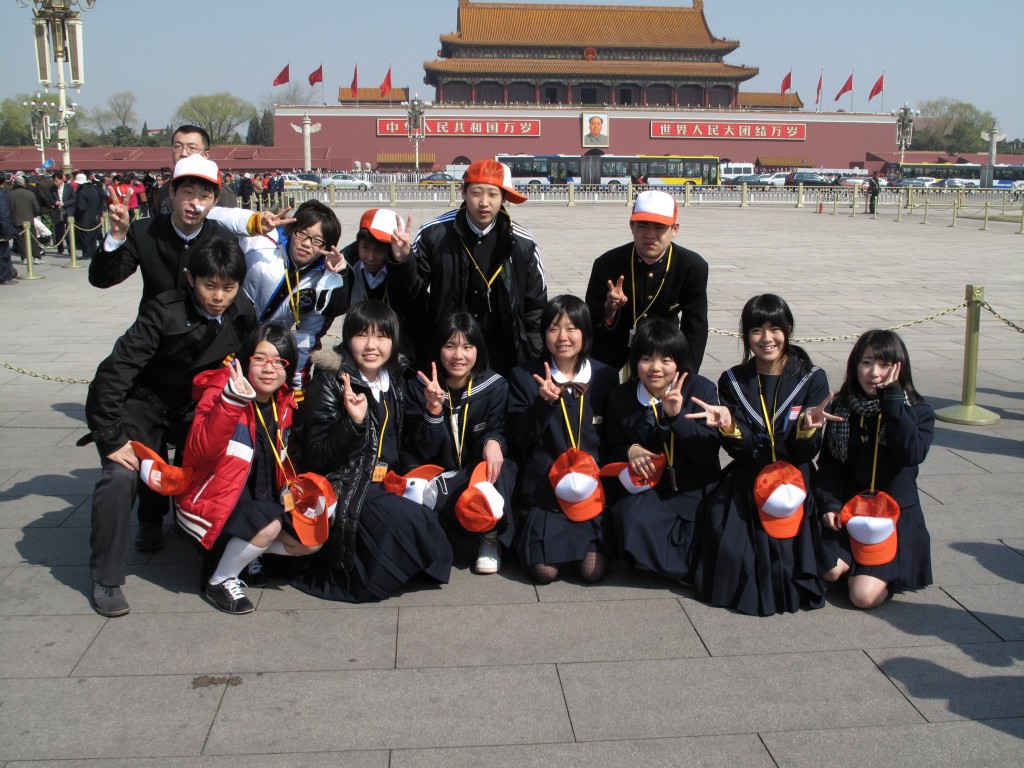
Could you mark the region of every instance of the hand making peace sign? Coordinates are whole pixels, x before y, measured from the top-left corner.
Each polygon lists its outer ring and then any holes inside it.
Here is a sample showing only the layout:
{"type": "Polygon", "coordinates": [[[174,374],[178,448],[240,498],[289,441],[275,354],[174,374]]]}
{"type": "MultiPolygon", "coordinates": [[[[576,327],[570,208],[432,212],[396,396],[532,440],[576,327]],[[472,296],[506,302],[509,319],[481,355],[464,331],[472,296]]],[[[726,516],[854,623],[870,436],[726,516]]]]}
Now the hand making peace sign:
{"type": "Polygon", "coordinates": [[[545,374],[544,378],[534,373],[533,377],[540,386],[539,391],[539,396],[548,403],[553,403],[558,401],[561,395],[562,391],[553,380],[549,363],[544,362],[545,374]]]}
{"type": "Polygon", "coordinates": [[[347,266],[347,262],[343,255],[339,252],[335,244],[328,250],[324,249],[320,249],[320,253],[325,254],[325,259],[324,263],[327,270],[332,273],[337,274],[345,270],[347,266]]]}
{"type": "Polygon", "coordinates": [[[250,383],[242,371],[240,360],[236,358],[229,363],[230,377],[230,383],[232,391],[240,396],[251,398],[255,397],[255,392],[250,383]]]}
{"type": "Polygon", "coordinates": [[[428,412],[435,416],[440,415],[442,411],[445,397],[444,389],[440,385],[438,380],[436,363],[431,363],[431,376],[429,379],[422,371],[417,371],[417,376],[421,382],[425,385],[425,392],[426,408],[428,412]]]}
{"type": "Polygon", "coordinates": [[[411,221],[412,217],[408,216],[403,222],[402,218],[398,216],[398,227],[392,233],[392,240],[391,245],[393,257],[395,261],[401,263],[407,260],[411,252],[411,221]]]}
{"type": "Polygon", "coordinates": [[[717,428],[728,434],[733,432],[735,427],[732,415],[730,409],[725,406],[708,404],[693,396],[690,400],[705,410],[701,413],[694,413],[686,414],[684,418],[691,419],[704,419],[709,427],[717,428]]]}
{"type": "Polygon", "coordinates": [[[682,391],[683,385],[688,375],[686,372],[678,372],[673,380],[665,390],[661,399],[664,414],[668,417],[674,418],[678,416],[682,410],[683,406],[683,396],[682,391]]]}
{"type": "Polygon", "coordinates": [[[620,275],[617,282],[613,284],[611,280],[607,281],[608,291],[605,303],[605,317],[607,321],[611,321],[615,316],[619,309],[627,304],[628,298],[623,290],[624,280],[624,275],[620,275]]]}
{"type": "Polygon", "coordinates": [[[344,389],[343,403],[347,413],[354,423],[361,424],[364,420],[366,416],[368,407],[366,395],[353,391],[349,374],[342,372],[341,377],[344,389]]]}
{"type": "Polygon", "coordinates": [[[822,428],[830,421],[843,421],[844,419],[838,416],[826,412],[825,409],[832,400],[836,397],[836,393],[830,393],[818,406],[812,407],[804,410],[802,417],[802,429],[806,430],[822,428]]]}

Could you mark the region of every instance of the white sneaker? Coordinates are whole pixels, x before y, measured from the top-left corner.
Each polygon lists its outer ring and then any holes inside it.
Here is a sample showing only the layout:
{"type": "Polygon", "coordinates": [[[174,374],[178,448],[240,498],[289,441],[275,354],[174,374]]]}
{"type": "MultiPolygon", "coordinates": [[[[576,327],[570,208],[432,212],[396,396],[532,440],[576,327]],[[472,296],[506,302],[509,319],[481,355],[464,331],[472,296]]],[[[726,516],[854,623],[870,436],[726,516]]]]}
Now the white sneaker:
{"type": "Polygon", "coordinates": [[[497,533],[492,531],[486,534],[480,539],[475,569],[478,574],[492,574],[497,573],[501,565],[500,545],[497,538],[497,533]]]}

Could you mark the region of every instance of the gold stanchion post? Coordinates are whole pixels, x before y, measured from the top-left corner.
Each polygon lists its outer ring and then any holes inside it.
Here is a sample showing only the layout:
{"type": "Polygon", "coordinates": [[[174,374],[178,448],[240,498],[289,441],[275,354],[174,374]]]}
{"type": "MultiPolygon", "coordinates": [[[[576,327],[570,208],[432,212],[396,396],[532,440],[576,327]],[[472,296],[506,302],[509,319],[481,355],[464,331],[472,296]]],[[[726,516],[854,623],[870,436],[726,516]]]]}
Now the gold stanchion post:
{"type": "Polygon", "coordinates": [[[1000,419],[998,415],[976,404],[976,389],[981,305],[984,299],[984,286],[967,284],[965,292],[965,298],[967,302],[967,312],[964,351],[964,360],[961,404],[936,410],[936,418],[946,422],[974,426],[988,426],[997,424],[1000,419]]]}
{"type": "Polygon", "coordinates": [[[66,234],[70,257],[70,262],[62,268],[73,269],[84,268],[83,264],[78,263],[76,249],[75,220],[73,216],[68,216],[66,222],[66,234]]]}
{"type": "Polygon", "coordinates": [[[27,274],[19,277],[22,280],[33,280],[44,279],[44,276],[34,274],[34,263],[32,226],[32,222],[23,222],[23,248],[22,253],[26,260],[27,270],[27,274]]]}

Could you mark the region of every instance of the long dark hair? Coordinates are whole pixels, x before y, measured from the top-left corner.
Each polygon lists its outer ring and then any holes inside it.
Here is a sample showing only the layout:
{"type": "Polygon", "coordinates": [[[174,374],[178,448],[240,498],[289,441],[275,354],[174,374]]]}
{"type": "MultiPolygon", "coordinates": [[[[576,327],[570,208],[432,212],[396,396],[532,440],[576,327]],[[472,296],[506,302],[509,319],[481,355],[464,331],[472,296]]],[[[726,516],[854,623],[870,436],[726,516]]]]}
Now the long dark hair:
{"type": "Polygon", "coordinates": [[[443,319],[436,329],[434,346],[435,354],[435,361],[439,370],[444,371],[440,357],[440,351],[451,338],[457,334],[461,335],[468,343],[473,345],[477,351],[476,361],[470,372],[470,376],[477,376],[488,368],[488,353],[485,339],[481,327],[475,318],[468,312],[460,311],[452,314],[443,319]]]}
{"type": "Polygon", "coordinates": [[[855,343],[847,362],[846,376],[840,391],[840,396],[846,396],[852,393],[863,393],[859,383],[858,374],[859,361],[870,348],[875,358],[890,364],[899,363],[901,367],[898,381],[908,400],[912,404],[919,402],[923,399],[914,386],[909,355],[904,342],[898,334],[891,330],[873,329],[862,334],[855,343]]]}
{"type": "Polygon", "coordinates": [[[790,338],[795,326],[793,314],[787,302],[776,294],[761,294],[753,297],[746,302],[741,313],[740,324],[740,331],[744,353],[742,362],[747,363],[753,356],[749,338],[750,332],[767,324],[782,330],[784,339],[783,357],[797,360],[801,369],[809,370],[812,365],[809,355],[801,348],[791,343],[790,338]]]}
{"type": "Polygon", "coordinates": [[[639,361],[646,356],[663,356],[671,358],[675,363],[678,371],[693,374],[693,368],[690,350],[688,342],[677,324],[664,318],[655,317],[643,320],[637,327],[636,333],[629,350],[629,366],[635,377],[639,361]]]}
{"type": "MultiPolygon", "coordinates": [[[[541,333],[546,334],[548,328],[559,318],[566,316],[573,325],[583,333],[582,349],[574,364],[574,373],[578,373],[591,351],[593,336],[593,328],[589,310],[584,301],[577,297],[569,294],[563,294],[550,299],[542,314],[541,321],[541,333]]],[[[549,350],[545,346],[546,353],[551,354],[549,350]]]]}
{"type": "Polygon", "coordinates": [[[398,356],[400,337],[399,318],[393,309],[387,304],[374,300],[364,300],[349,309],[344,318],[342,333],[343,337],[342,345],[345,350],[350,352],[350,342],[355,335],[373,328],[392,340],[392,353],[383,367],[391,373],[399,368],[398,356]]]}

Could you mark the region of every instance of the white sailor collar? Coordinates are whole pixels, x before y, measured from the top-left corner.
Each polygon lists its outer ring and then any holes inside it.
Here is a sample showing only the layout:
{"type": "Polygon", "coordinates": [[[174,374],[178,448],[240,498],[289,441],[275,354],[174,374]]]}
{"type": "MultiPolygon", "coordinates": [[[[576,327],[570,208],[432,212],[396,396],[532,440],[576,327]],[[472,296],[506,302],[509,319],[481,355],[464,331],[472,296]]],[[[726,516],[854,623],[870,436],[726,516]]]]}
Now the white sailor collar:
{"type": "Polygon", "coordinates": [[[557,367],[552,356],[550,366],[553,381],[557,383],[562,384],[573,382],[584,383],[589,383],[592,372],[591,364],[589,359],[586,360],[580,370],[574,377],[570,378],[561,373],[557,367]]]}

